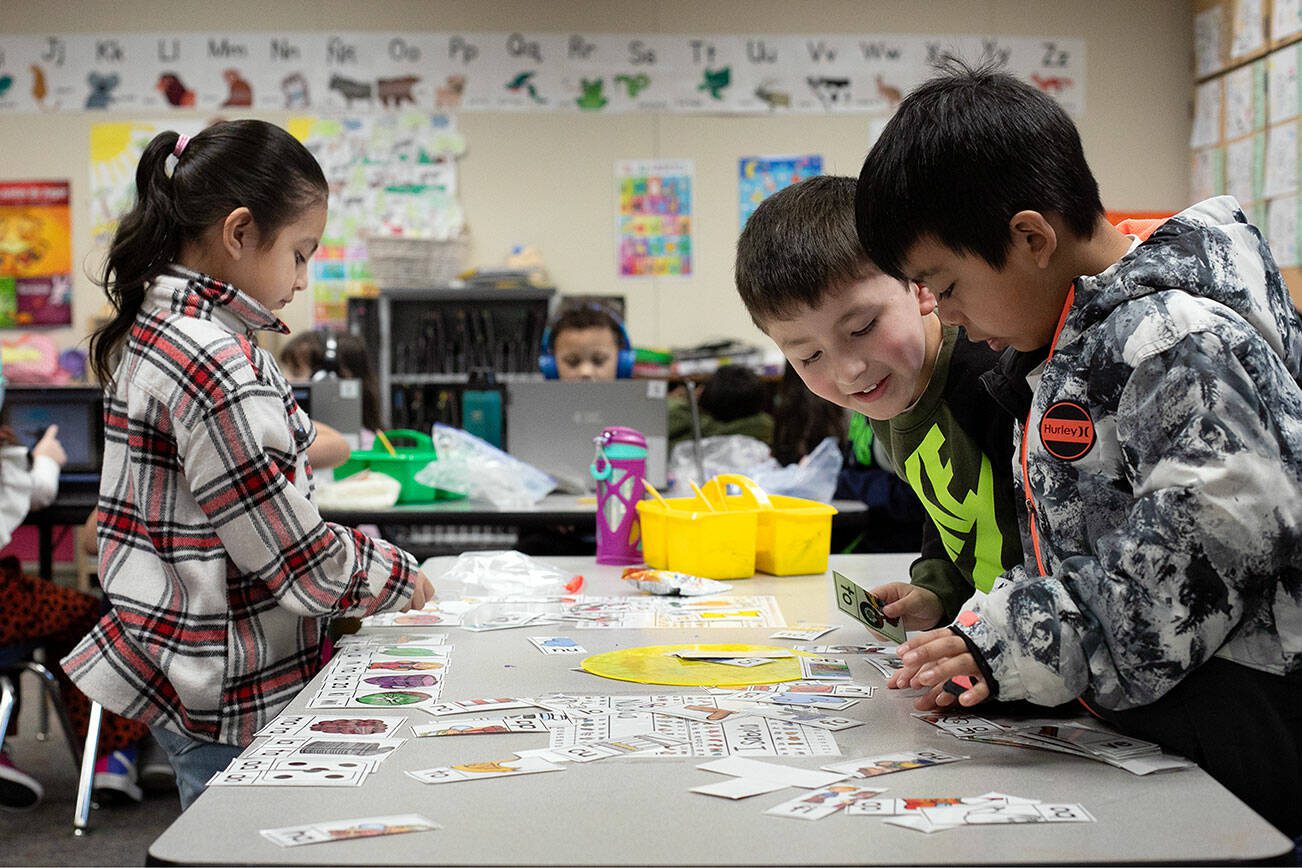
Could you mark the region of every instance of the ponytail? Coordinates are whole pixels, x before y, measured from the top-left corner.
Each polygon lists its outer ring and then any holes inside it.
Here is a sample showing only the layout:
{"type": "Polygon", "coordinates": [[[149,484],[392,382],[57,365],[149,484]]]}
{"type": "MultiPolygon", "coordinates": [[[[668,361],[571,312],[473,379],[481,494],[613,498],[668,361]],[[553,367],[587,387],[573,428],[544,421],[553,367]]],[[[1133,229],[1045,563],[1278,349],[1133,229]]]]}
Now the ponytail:
{"type": "Polygon", "coordinates": [[[182,153],[175,156],[181,136],[171,130],[156,135],[140,158],[136,174],[137,203],[121,220],[111,242],[100,283],[114,309],[114,317],[94,332],[90,342],[91,366],[102,385],[110,386],[123,347],[143,303],[147,288],[180,254],[184,244],[198,242],[235,209],[247,206],[266,243],[307,208],[327,201],[328,187],[323,172],[310,152],[282,128],[257,119],[214,123],[181,146],[182,153]]]}
{"type": "Polygon", "coordinates": [[[142,305],[146,288],[179,253],[181,235],[177,232],[170,177],[167,172],[167,159],[175,148],[180,136],[175,131],[165,131],[155,136],[143,153],[136,171],[137,202],[121,219],[111,242],[100,282],[114,310],[113,318],[93,332],[90,343],[91,365],[100,383],[106,385],[111,383],[118,355],[142,305]]]}

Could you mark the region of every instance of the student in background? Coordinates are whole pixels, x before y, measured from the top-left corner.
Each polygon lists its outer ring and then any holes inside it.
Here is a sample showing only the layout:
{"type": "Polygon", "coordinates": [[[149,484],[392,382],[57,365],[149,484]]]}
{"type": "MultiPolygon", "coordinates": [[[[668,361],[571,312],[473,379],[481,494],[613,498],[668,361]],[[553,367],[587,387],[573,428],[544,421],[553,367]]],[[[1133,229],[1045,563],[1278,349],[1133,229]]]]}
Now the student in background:
{"type": "Polygon", "coordinates": [[[171,757],[184,807],[316,673],[327,618],[421,606],[433,591],[410,556],[389,544],[323,521],[310,498],[312,479],[305,452],[315,437],[311,421],[295,407],[290,387],[271,356],[251,340],[255,330],[288,331],[274,313],[306,286],[307,261],[316,249],[326,221],[327,183],[313,156],[283,129],[259,120],[216,123],[190,139],[170,131],[157,134],[145,149],[136,172],[137,205],[121,219],[109,250],[102,281],[117,314],[91,336],[91,358],[99,380],[106,385],[106,447],[99,505],[99,578],[111,605],[108,614],[62,663],[77,685],[106,708],[149,724],[171,757]]]}
{"type": "Polygon", "coordinates": [[[282,347],[279,355],[280,367],[289,380],[304,381],[334,373],[343,379],[354,379],[360,381],[362,392],[362,449],[369,449],[374,438],[374,432],[382,427],[380,414],[379,383],[372,367],[365,343],[361,337],[347,332],[334,332],[308,331],[295,336],[282,347]],[[330,341],[334,341],[334,353],[329,353],[330,341]]]}
{"type": "Polygon", "coordinates": [[[944,74],[925,83],[904,100],[866,159],[857,188],[858,233],[868,253],[887,273],[932,287],[944,320],[993,345],[1011,347],[992,397],[1016,410],[1018,491],[1027,501],[1025,560],[950,628],[917,635],[900,648],[909,684],[931,688],[920,706],[971,707],[988,698],[1054,704],[1077,698],[1124,731],[1192,759],[1289,836],[1302,836],[1302,458],[1302,323],[1264,239],[1229,196],[1200,202],[1164,223],[1118,229],[1109,225],[1075,125],[1055,100],[1010,75],[951,63],[944,74]],[[956,699],[941,688],[956,675],[977,679],[956,699]]]}
{"type": "MultiPolygon", "coordinates": [[[[943,327],[934,312],[935,299],[926,289],[883,273],[865,256],[855,232],[853,178],[821,176],[799,182],[771,196],[752,214],[739,240],[735,271],[738,290],[754,322],[772,338],[813,394],[867,417],[869,424],[859,426],[861,440],[870,435],[900,477],[908,481],[932,519],[923,526],[922,556],[910,566],[910,583],[890,582],[872,590],[886,602],[885,614],[901,620],[906,629],[930,628],[951,621],[976,587],[988,591],[996,577],[1021,560],[1010,469],[1011,418],[992,402],[972,399],[977,378],[996,364],[996,353],[965,341],[956,327],[943,327]]],[[[870,457],[872,447],[860,442],[855,452],[870,457]]]]}
{"type": "MultiPolygon", "coordinates": [[[[698,413],[702,437],[737,435],[748,436],[771,445],[774,431],[774,418],[764,410],[766,402],[764,384],[754,372],[745,366],[725,365],[719,368],[703,386],[698,401],[698,413]]],[[[693,428],[690,407],[685,398],[673,397],[668,402],[668,437],[670,449],[678,443],[693,438],[693,428]]]]}
{"type": "Polygon", "coordinates": [[[564,308],[545,332],[539,367],[547,379],[605,381],[629,377],[632,373],[633,355],[627,333],[621,321],[607,309],[595,304],[583,304],[564,308]]]}
{"type": "MultiPolygon", "coordinates": [[[[64,656],[94,626],[101,612],[97,598],[23,573],[17,557],[0,558],[0,646],[42,645],[51,661],[64,656]]],[[[30,511],[50,505],[57,495],[60,469],[68,459],[57,437],[57,426],[51,426],[30,451],[18,444],[9,428],[0,428],[0,548],[8,544],[13,532],[30,511]]],[[[137,782],[138,744],[149,735],[146,725],[108,712],[102,719],[93,787],[96,798],[106,802],[118,796],[140,802],[142,794],[137,782]]],[[[7,751],[0,749],[0,809],[23,810],[35,807],[44,795],[42,785],[15,765],[7,751]]],[[[91,703],[57,667],[53,667],[61,683],[63,701],[76,738],[85,741],[91,703]]],[[[16,730],[17,716],[10,722],[10,736],[16,730]]]]}

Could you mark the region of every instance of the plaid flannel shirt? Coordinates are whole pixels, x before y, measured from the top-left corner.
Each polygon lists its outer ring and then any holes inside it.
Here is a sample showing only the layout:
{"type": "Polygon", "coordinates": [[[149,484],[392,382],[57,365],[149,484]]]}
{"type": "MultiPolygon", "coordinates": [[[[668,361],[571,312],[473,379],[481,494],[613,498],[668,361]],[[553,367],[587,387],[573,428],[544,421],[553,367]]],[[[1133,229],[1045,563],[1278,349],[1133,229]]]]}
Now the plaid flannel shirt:
{"type": "Polygon", "coordinates": [[[237,289],[175,266],[148,289],[105,403],[106,444],[99,502],[99,575],[112,609],[62,663],[79,688],[114,712],[209,742],[244,745],[293,698],[319,667],[319,648],[329,616],[360,615],[397,608],[412,596],[417,565],[407,553],[352,529],[324,522],[311,500],[312,478],[305,451],[316,435],[271,356],[252,342],[254,330],[288,331],[278,317],[237,289]]]}

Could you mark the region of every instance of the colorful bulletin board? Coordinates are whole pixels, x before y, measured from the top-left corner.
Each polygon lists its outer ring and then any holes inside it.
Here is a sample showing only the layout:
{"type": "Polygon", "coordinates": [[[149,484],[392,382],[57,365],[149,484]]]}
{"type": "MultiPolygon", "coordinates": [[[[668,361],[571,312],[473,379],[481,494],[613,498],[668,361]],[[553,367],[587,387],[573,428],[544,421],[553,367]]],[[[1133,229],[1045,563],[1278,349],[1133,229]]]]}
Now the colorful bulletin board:
{"type": "Polygon", "coordinates": [[[754,210],[770,195],[805,178],[822,174],[822,155],[791,156],[746,157],[739,159],[739,227],[743,229],[754,210]]]}
{"type": "Polygon", "coordinates": [[[617,268],[620,277],[657,276],[686,276],[692,274],[692,209],[693,165],[690,160],[618,160],[615,167],[617,194],[617,268]]]}
{"type": "Polygon", "coordinates": [[[25,181],[0,183],[0,328],[71,325],[71,235],[69,181],[25,181]]]}

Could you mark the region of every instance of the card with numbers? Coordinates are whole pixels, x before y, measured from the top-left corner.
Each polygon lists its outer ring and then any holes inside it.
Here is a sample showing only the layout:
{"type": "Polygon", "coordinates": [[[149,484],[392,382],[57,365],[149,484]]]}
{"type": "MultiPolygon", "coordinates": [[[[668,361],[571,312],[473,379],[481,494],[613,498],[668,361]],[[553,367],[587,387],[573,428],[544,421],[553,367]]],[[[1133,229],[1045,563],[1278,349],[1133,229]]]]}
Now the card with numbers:
{"type": "Polygon", "coordinates": [[[279,846],[286,847],[327,842],[429,831],[440,829],[440,825],[425,817],[417,814],[401,814],[322,822],[305,825],[260,830],[261,835],[279,846]]]}
{"type": "Polygon", "coordinates": [[[358,760],[338,760],[328,761],[301,759],[289,759],[273,760],[258,758],[244,759],[238,758],[230,763],[227,768],[217,773],[207,782],[207,786],[360,786],[372,767],[368,763],[358,760]]]}
{"type": "Polygon", "coordinates": [[[871,630],[884,638],[899,643],[904,642],[906,638],[905,630],[899,625],[898,619],[888,619],[883,613],[884,604],[881,600],[851,579],[833,570],[834,591],[838,608],[860,621],[871,630]]]}

